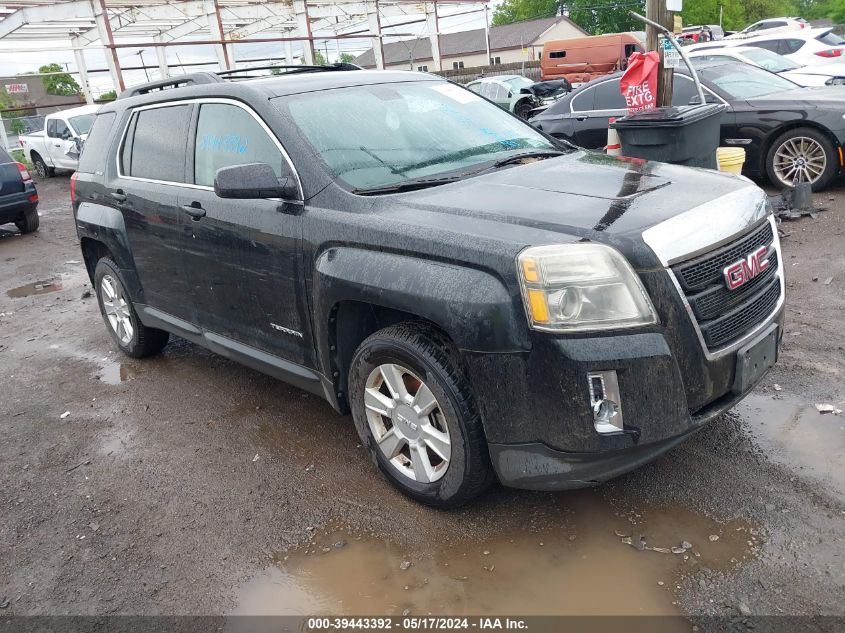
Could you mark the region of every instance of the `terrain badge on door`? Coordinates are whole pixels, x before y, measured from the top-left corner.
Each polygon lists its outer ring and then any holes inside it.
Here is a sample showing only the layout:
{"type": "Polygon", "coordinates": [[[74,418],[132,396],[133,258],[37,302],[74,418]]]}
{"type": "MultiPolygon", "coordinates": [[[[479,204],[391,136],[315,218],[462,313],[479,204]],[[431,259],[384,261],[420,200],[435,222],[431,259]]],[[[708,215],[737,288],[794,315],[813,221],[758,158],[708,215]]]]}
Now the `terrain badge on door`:
{"type": "Polygon", "coordinates": [[[303,338],[303,334],[297,331],[271,322],[270,324],[273,329],[277,330],[282,332],[299,338],[303,338]]]}

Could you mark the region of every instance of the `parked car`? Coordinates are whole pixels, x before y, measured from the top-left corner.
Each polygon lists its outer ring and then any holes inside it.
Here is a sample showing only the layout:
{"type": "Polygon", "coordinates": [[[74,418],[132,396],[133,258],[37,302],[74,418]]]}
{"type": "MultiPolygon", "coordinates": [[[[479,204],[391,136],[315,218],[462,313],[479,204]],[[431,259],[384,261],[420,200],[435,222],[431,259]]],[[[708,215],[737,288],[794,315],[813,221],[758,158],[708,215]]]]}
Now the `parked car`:
{"type": "Polygon", "coordinates": [[[133,89],[99,111],[72,182],[73,211],[83,256],[107,327],[116,345],[131,357],[159,353],[172,333],[326,398],[338,412],[350,412],[364,448],[395,487],[423,503],[450,507],[469,500],[495,480],[520,488],[551,490],[591,486],[647,462],[681,442],[745,396],[773,363],[781,337],[784,299],[783,265],[776,228],[765,193],[748,181],[720,173],[640,161],[621,161],[561,144],[464,88],[423,73],[294,67],[295,75],[227,82],[228,72],[179,76],[133,89]]]}
{"type": "Polygon", "coordinates": [[[76,170],[82,145],[87,136],[99,105],[88,105],[61,111],[47,116],[45,120],[45,128],[40,131],[19,136],[19,142],[28,160],[32,162],[38,175],[43,178],[51,177],[57,169],[76,170]]]}
{"type": "Polygon", "coordinates": [[[689,58],[704,61],[716,61],[741,62],[750,64],[780,75],[802,86],[845,85],[845,64],[837,62],[811,66],[803,66],[767,49],[750,46],[733,46],[712,50],[693,50],[688,53],[689,58]]]}
{"type": "Polygon", "coordinates": [[[808,28],[810,25],[805,19],[798,17],[782,17],[778,18],[770,18],[761,20],[754,23],[729,37],[740,38],[758,34],[764,31],[774,32],[791,31],[808,28]]]}
{"type": "Polygon", "coordinates": [[[724,31],[720,25],[692,25],[683,28],[682,33],[677,36],[678,41],[683,44],[698,43],[700,40],[702,32],[705,28],[709,30],[711,37],[711,41],[715,41],[724,39],[725,35],[724,31]]]}
{"type": "Polygon", "coordinates": [[[645,52],[644,35],[632,32],[547,41],[544,45],[541,55],[541,76],[543,80],[566,78],[574,87],[597,77],[625,69],[632,52],[645,52]]]}
{"type": "MultiPolygon", "coordinates": [[[[752,178],[766,175],[777,186],[791,185],[794,181],[811,183],[814,191],[826,188],[843,169],[843,144],[845,140],[845,103],[842,87],[804,88],[780,76],[747,64],[732,62],[695,62],[708,101],[725,104],[728,110],[722,115],[720,145],[745,147],[746,153],[744,173],[752,178]]],[[[588,84],[565,96],[542,113],[531,119],[531,123],[546,133],[590,149],[602,148],[606,143],[609,118],[625,116],[625,102],[619,87],[621,73],[588,84]]],[[[676,69],[672,105],[681,106],[697,102],[698,96],[686,69],[676,69]]]]}
{"type": "Polygon", "coordinates": [[[39,222],[39,217],[37,212],[38,196],[35,185],[25,166],[21,163],[14,160],[4,148],[0,146],[0,225],[14,223],[23,235],[38,230],[39,222]]]}
{"type": "Polygon", "coordinates": [[[726,39],[719,42],[693,45],[689,50],[712,50],[733,46],[752,46],[766,49],[784,56],[801,65],[817,65],[826,64],[832,61],[845,62],[845,39],[835,33],[829,28],[807,28],[800,31],[793,31],[776,34],[768,34],[736,40],[726,39]]]}
{"type": "Polygon", "coordinates": [[[541,101],[531,90],[535,82],[523,76],[517,75],[498,75],[500,76],[483,77],[465,85],[468,89],[492,101],[502,108],[515,114],[521,118],[527,119],[531,111],[540,105],[541,101]]]}

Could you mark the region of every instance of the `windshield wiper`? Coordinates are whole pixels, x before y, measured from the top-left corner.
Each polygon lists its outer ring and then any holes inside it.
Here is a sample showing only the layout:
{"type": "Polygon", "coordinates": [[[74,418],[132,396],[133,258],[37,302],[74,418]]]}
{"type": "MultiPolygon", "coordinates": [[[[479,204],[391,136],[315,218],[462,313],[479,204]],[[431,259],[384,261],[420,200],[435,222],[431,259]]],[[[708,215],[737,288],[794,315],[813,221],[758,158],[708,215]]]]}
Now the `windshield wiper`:
{"type": "Polygon", "coordinates": [[[462,179],[465,174],[438,178],[426,178],[412,179],[375,187],[367,188],[356,188],[352,189],[352,193],[359,195],[374,195],[390,193],[395,193],[416,190],[454,182],[462,179]]]}
{"type": "Polygon", "coordinates": [[[553,150],[536,150],[524,152],[501,159],[493,163],[488,169],[492,169],[509,165],[520,161],[527,158],[533,158],[550,157],[563,155],[563,151],[553,150]]]}

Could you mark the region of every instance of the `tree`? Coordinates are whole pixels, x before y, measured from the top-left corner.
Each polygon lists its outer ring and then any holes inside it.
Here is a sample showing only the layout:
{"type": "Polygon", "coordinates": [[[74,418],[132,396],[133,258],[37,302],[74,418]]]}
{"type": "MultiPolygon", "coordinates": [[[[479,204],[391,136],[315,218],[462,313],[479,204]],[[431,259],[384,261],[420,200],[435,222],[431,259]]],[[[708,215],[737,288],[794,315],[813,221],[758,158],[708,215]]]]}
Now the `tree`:
{"type": "Polygon", "coordinates": [[[356,56],[352,54],[344,52],[340,54],[339,61],[343,63],[354,63],[356,56]]]}
{"type": "Polygon", "coordinates": [[[115,90],[111,90],[103,93],[94,101],[101,103],[106,102],[113,101],[117,98],[117,94],[115,90]]]}
{"type": "Polygon", "coordinates": [[[637,30],[644,30],[644,24],[629,15],[628,11],[633,10],[643,15],[645,0],[569,0],[562,3],[563,11],[566,16],[587,32],[596,35],[637,30]]]}
{"type": "Polygon", "coordinates": [[[56,62],[39,67],[38,73],[62,73],[41,77],[47,93],[52,95],[67,96],[78,95],[80,92],[80,87],[70,74],[63,72],[62,66],[56,62]]]}
{"type": "Polygon", "coordinates": [[[556,15],[558,10],[559,4],[558,0],[505,0],[495,8],[491,22],[493,26],[498,26],[531,19],[551,17],[556,15]]]}
{"type": "Polygon", "coordinates": [[[703,25],[707,24],[718,25],[720,17],[720,6],[722,9],[722,24],[724,29],[733,31],[742,29],[750,23],[746,21],[745,11],[742,0],[697,0],[697,2],[685,2],[682,16],[684,25],[703,25]]]}
{"type": "Polygon", "coordinates": [[[322,52],[315,49],[314,52],[314,65],[327,65],[327,62],[322,52]]]}

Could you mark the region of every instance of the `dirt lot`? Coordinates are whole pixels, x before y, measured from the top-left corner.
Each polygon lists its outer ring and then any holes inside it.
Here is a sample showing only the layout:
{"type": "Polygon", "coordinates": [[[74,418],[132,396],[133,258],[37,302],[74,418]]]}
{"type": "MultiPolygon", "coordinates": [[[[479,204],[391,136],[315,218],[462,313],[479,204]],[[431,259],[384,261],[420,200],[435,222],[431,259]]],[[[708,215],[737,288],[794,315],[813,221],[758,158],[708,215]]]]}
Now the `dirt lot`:
{"type": "MultiPolygon", "coordinates": [[[[845,415],[818,415],[814,403],[845,405],[845,326],[845,184],[815,199],[828,212],[783,225],[789,296],[785,343],[779,364],[745,403],[654,464],[597,489],[560,495],[495,489],[474,505],[454,512],[436,512],[405,500],[379,476],[358,446],[353,425],[316,398],[177,339],[158,358],[138,362],[118,355],[100,318],[81,260],[69,206],[67,176],[39,182],[42,222],[39,233],[22,237],[9,225],[0,231],[0,614],[439,613],[503,613],[748,615],[845,615],[845,429],[845,415]]],[[[844,620],[790,620],[786,630],[837,628],[844,620]]],[[[757,621],[757,631],[777,626],[777,618],[757,621]]]]}

